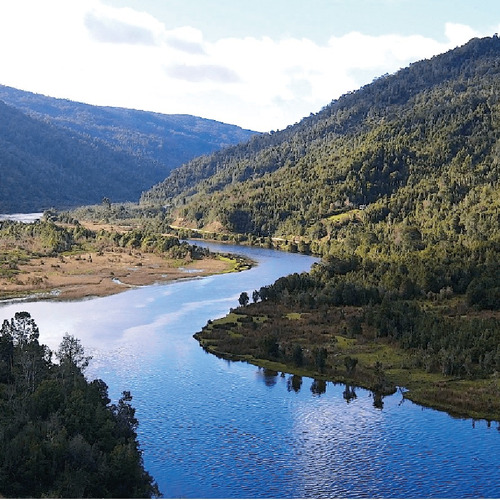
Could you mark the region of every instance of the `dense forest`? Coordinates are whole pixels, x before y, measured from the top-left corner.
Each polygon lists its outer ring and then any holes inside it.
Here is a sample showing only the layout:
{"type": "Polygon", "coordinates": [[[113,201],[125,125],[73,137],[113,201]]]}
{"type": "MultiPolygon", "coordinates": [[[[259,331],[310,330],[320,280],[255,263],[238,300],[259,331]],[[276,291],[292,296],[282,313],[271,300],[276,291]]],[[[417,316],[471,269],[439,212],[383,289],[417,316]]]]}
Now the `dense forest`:
{"type": "MultiPolygon", "coordinates": [[[[437,229],[435,225],[448,227],[457,216],[457,223],[469,236],[476,222],[498,209],[494,195],[498,180],[498,130],[499,60],[500,40],[495,37],[473,40],[464,46],[380,78],[372,83],[331,103],[320,112],[283,131],[254,137],[250,141],[195,160],[174,171],[167,179],[142,196],[142,203],[166,203],[175,206],[174,217],[192,227],[202,228],[215,223],[227,231],[261,236],[300,237],[314,241],[337,240],[342,234],[342,214],[348,213],[351,219],[361,219],[358,208],[367,209],[363,214],[370,221],[415,224],[424,236],[437,229]]],[[[321,253],[328,253],[328,248],[320,248],[321,253]]]]}
{"type": "Polygon", "coordinates": [[[342,97],[319,113],[282,132],[252,138],[247,144],[235,146],[180,168],[162,183],[143,195],[143,203],[162,200],[173,204],[172,221],[202,228],[215,223],[224,230],[262,238],[272,236],[287,240],[288,248],[356,262],[350,276],[361,269],[362,278],[354,278],[365,286],[405,288],[407,298],[438,294],[444,289],[461,295],[469,289],[471,301],[483,307],[498,307],[498,285],[483,287],[474,299],[471,291],[479,283],[498,283],[500,232],[499,159],[500,101],[500,39],[495,38],[475,39],[462,47],[381,78],[356,92],[342,97]],[[217,171],[190,187],[189,175],[217,171]]]}
{"type": "MultiPolygon", "coordinates": [[[[295,366],[297,360],[317,370],[315,353],[324,352],[323,369],[336,379],[345,378],[349,368],[338,360],[362,360],[355,351],[338,349],[340,345],[369,344],[376,350],[383,345],[406,352],[404,361],[393,362],[372,355],[361,369],[367,382],[383,368],[392,384],[403,381],[401,372],[391,378],[391,371],[405,366],[406,372],[425,374],[494,384],[489,389],[473,390],[468,401],[449,402],[455,412],[467,413],[467,405],[476,398],[478,413],[500,416],[500,393],[495,379],[500,368],[500,188],[499,184],[500,104],[500,40],[495,37],[476,40],[445,54],[412,65],[335,101],[318,113],[281,132],[255,138],[178,169],[169,178],[142,196],[142,203],[161,201],[172,205],[171,221],[179,226],[239,233],[249,241],[267,244],[278,241],[288,250],[323,255],[323,260],[308,273],[286,277],[254,293],[254,303],[240,313],[254,318],[221,328],[210,325],[198,337],[212,352],[242,355],[295,366]],[[301,321],[282,321],[295,313],[301,321]]],[[[427,393],[418,400],[436,405],[450,396],[427,393]]]]}
{"type": "Polygon", "coordinates": [[[246,140],[256,132],[243,129],[237,126],[189,115],[164,114],[131,109],[102,106],[95,106],[63,99],[58,99],[5,86],[0,85],[0,100],[18,109],[29,116],[101,141],[116,150],[158,162],[164,166],[163,177],[172,169],[200,155],[207,154],[227,146],[246,140]]]}
{"type": "Polygon", "coordinates": [[[187,115],[167,115],[117,108],[104,108],[55,99],[0,86],[0,213],[39,211],[52,207],[65,208],[100,202],[104,196],[118,202],[136,201],[142,192],[165,177],[174,168],[198,155],[211,152],[221,147],[247,139],[253,133],[238,127],[187,115]]]}
{"type": "Polygon", "coordinates": [[[22,212],[39,211],[53,207],[68,207],[89,203],[99,203],[103,197],[113,197],[117,201],[133,200],[143,188],[164,172],[163,168],[149,160],[140,159],[98,144],[93,141],[31,118],[14,108],[0,102],[0,212],[6,213],[18,211],[22,212]]]}
{"type": "Polygon", "coordinates": [[[84,373],[90,359],[78,339],[70,335],[65,335],[55,356],[57,363],[52,360],[53,353],[44,345],[39,343],[39,329],[29,313],[19,312],[10,320],[4,320],[0,333],[0,496],[14,498],[148,498],[161,495],[152,477],[145,471],[136,432],[138,424],[131,402],[132,395],[126,390],[117,403],[110,403],[106,384],[101,380],[86,381],[84,373]]]}

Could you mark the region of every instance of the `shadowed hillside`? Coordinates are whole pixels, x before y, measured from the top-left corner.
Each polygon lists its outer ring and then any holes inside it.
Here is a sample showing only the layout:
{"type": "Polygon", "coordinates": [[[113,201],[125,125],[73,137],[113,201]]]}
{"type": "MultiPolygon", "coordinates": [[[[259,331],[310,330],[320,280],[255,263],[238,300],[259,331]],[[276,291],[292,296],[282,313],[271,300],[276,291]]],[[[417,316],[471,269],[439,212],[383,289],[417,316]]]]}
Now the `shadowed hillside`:
{"type": "Polygon", "coordinates": [[[119,108],[92,106],[67,100],[52,98],[0,85],[0,104],[3,100],[10,108],[2,106],[0,167],[2,179],[0,211],[40,210],[51,206],[67,207],[100,202],[104,195],[114,201],[136,201],[142,192],[164,178],[174,168],[195,157],[247,139],[254,133],[239,127],[188,115],[169,115],[119,108]]]}
{"type": "Polygon", "coordinates": [[[164,169],[150,160],[134,157],[68,131],[29,117],[12,107],[0,102],[0,212],[23,211],[38,211],[53,206],[66,207],[91,203],[99,203],[105,195],[117,201],[134,200],[143,188],[152,182],[164,169]]]}

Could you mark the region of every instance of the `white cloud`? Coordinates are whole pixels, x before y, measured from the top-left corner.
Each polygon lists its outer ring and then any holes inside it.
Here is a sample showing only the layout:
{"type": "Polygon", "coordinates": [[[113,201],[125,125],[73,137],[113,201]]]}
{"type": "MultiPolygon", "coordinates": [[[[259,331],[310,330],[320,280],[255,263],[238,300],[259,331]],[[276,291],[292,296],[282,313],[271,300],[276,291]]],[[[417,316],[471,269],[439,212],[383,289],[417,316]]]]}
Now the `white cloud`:
{"type": "Polygon", "coordinates": [[[102,16],[95,12],[88,12],[85,17],[85,25],[91,35],[98,41],[108,43],[142,44],[147,45],[156,45],[154,33],[145,27],[134,23],[130,23],[104,16],[102,16]]]}
{"type": "Polygon", "coordinates": [[[166,72],[170,77],[196,83],[210,81],[224,83],[231,83],[239,81],[239,78],[237,74],[229,68],[221,65],[207,64],[193,65],[177,64],[166,67],[166,72]]]}
{"type": "Polygon", "coordinates": [[[449,41],[451,46],[457,46],[461,45],[465,43],[472,38],[476,37],[481,36],[478,32],[474,30],[470,27],[466,25],[455,23],[445,23],[445,34],[449,41]]]}
{"type": "Polygon", "coordinates": [[[190,27],[183,27],[168,31],[165,37],[167,44],[171,46],[171,47],[190,54],[204,54],[205,50],[203,46],[203,36],[200,30],[190,27]]]}
{"type": "Polygon", "coordinates": [[[96,104],[137,108],[167,113],[188,113],[260,130],[283,128],[320,108],[343,93],[356,89],[382,74],[395,71],[411,62],[437,54],[464,43],[472,37],[481,35],[468,26],[448,23],[442,28],[448,40],[444,44],[428,37],[392,35],[371,36],[357,32],[330,38],[328,43],[321,45],[305,38],[274,39],[270,37],[254,38],[226,38],[211,42],[205,40],[201,31],[187,26],[169,30],[150,14],[126,8],[115,8],[103,5],[99,0],[17,0],[9,2],[0,2],[0,83],[32,91],[96,104]]]}

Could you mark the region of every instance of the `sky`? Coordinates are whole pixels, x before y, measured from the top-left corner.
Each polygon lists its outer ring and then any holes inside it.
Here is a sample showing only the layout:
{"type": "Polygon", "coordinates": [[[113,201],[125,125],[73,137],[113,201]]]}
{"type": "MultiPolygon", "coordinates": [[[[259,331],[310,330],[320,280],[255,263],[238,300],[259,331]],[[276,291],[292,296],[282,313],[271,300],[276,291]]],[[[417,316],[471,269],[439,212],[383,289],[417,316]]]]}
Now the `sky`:
{"type": "Polygon", "coordinates": [[[282,129],[319,110],[345,93],[356,90],[380,76],[464,44],[473,37],[491,36],[500,31],[500,0],[0,0],[0,84],[42,94],[96,105],[125,107],[170,114],[191,114],[263,132],[282,129]]]}

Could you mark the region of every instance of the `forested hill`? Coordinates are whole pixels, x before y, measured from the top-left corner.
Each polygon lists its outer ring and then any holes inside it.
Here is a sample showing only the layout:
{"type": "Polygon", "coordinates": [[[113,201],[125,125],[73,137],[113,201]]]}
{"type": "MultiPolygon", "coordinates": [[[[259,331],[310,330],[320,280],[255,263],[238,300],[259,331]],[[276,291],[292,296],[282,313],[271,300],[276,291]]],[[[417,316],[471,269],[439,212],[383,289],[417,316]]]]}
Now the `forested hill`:
{"type": "Polygon", "coordinates": [[[163,179],[170,170],[200,155],[210,153],[227,146],[248,140],[255,132],[243,129],[237,126],[189,115],[175,114],[164,114],[123,108],[95,106],[63,99],[58,99],[5,86],[0,85],[0,100],[22,111],[30,116],[104,142],[113,149],[158,162],[165,166],[163,179]]]}
{"type": "Polygon", "coordinates": [[[165,178],[172,169],[200,154],[207,153],[248,138],[253,133],[235,126],[186,115],[166,115],[116,108],[102,108],[33,94],[6,87],[0,87],[0,212],[40,211],[50,207],[63,208],[100,203],[104,196],[114,202],[137,201],[143,191],[165,178]]]}
{"type": "Polygon", "coordinates": [[[304,368],[315,378],[346,382],[345,399],[353,399],[350,385],[363,385],[373,390],[375,408],[383,407],[382,395],[397,386],[408,388],[414,401],[462,415],[498,420],[500,413],[500,180],[500,42],[499,38],[474,39],[462,47],[385,76],[331,104],[318,113],[281,132],[252,139],[247,143],[193,162],[174,172],[165,182],[142,196],[143,203],[170,200],[174,225],[205,228],[208,237],[224,229],[242,234],[222,237],[266,245],[277,244],[289,250],[323,254],[323,259],[308,272],[287,276],[252,293],[252,305],[246,291],[239,296],[240,308],[220,321],[208,325],[196,337],[208,351],[231,358],[248,360],[264,367],[303,375],[304,368]],[[191,188],[190,182],[197,177],[204,179],[191,188]]]}
{"type": "Polygon", "coordinates": [[[92,203],[100,203],[103,197],[108,197],[115,201],[136,200],[142,190],[153,183],[164,171],[164,167],[150,160],[145,160],[112,149],[106,145],[32,118],[0,101],[0,212],[20,212],[39,211],[52,207],[68,207],[92,203]]]}
{"type": "Polygon", "coordinates": [[[353,226],[370,223],[401,224],[402,238],[408,231],[418,240],[446,230],[473,238],[486,238],[498,230],[499,197],[498,192],[500,120],[500,40],[495,36],[491,38],[474,39],[463,46],[433,58],[415,63],[393,75],[382,77],[356,91],[343,96],[319,112],[280,132],[253,137],[246,143],[196,159],[176,170],[164,181],[142,196],[142,203],[170,203],[176,208],[174,217],[201,228],[215,222],[226,230],[260,236],[300,237],[326,244],[354,231],[353,226]]]}

